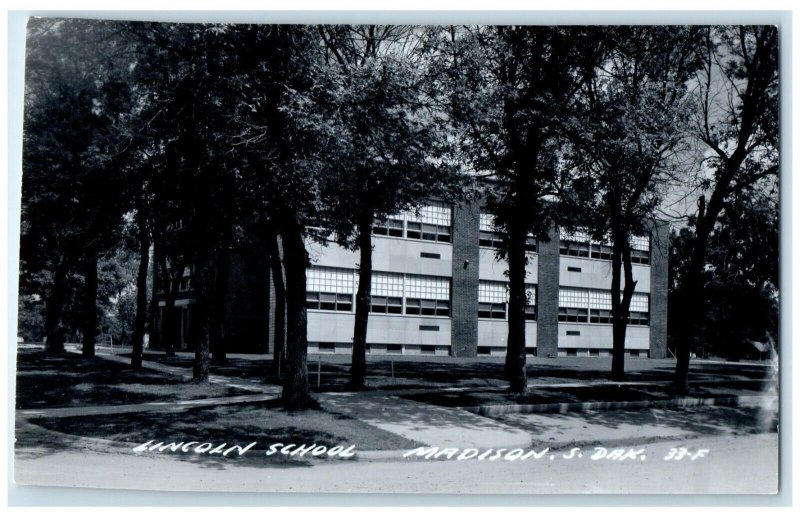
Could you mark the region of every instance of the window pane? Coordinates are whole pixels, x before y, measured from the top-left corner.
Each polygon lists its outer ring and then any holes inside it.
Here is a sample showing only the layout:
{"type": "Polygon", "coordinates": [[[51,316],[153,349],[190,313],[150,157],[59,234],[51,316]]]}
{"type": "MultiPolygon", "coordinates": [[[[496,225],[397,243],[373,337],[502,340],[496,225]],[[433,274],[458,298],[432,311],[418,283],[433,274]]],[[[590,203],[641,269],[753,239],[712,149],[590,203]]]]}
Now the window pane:
{"type": "Polygon", "coordinates": [[[422,227],[421,223],[407,222],[407,237],[414,239],[419,239],[421,235],[421,231],[422,227]]]}

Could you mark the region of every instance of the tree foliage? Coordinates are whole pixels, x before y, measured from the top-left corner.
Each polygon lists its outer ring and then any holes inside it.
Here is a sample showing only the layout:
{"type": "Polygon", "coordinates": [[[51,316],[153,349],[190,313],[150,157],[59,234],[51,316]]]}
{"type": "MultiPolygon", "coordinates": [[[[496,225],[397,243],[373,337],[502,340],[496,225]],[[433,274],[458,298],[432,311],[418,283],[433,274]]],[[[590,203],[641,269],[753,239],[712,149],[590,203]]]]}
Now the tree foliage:
{"type": "Polygon", "coordinates": [[[705,146],[706,158],[699,181],[701,193],[697,201],[697,212],[692,217],[694,236],[688,243],[689,248],[686,271],[678,292],[675,306],[680,316],[676,333],[677,361],[674,386],[680,391],[687,391],[692,336],[703,308],[702,277],[707,263],[710,240],[727,207],[732,207],[731,200],[766,181],[778,181],[778,121],[779,101],[778,32],[775,26],[723,26],[704,28],[704,44],[700,53],[703,65],[696,77],[697,114],[694,123],[694,135],[705,146]]]}
{"type": "Polygon", "coordinates": [[[614,327],[612,377],[620,381],[624,376],[625,337],[630,305],[636,285],[633,275],[631,239],[636,235],[648,235],[653,226],[652,220],[667,187],[680,179],[681,166],[678,158],[684,149],[692,105],[687,83],[700,65],[696,52],[700,37],[699,29],[691,27],[612,27],[602,31],[604,57],[595,66],[591,79],[585,83],[581,98],[581,110],[570,121],[569,133],[573,144],[575,175],[572,181],[576,195],[573,200],[581,213],[571,220],[585,225],[596,240],[612,242],[611,313],[614,327]]]}
{"type": "MultiPolygon", "coordinates": [[[[702,298],[702,313],[692,338],[691,347],[694,353],[736,359],[744,355],[754,356],[756,348],[769,343],[778,344],[779,229],[776,190],[763,184],[738,193],[728,201],[709,240],[706,265],[696,290],[702,298]]],[[[677,304],[690,267],[691,254],[696,236],[694,222],[690,221],[690,225],[672,235],[670,296],[672,304],[677,304]]],[[[670,321],[670,346],[675,347],[681,322],[670,321]]],[[[681,312],[673,311],[673,318],[677,318],[681,312]]]]}
{"type": "Polygon", "coordinates": [[[332,239],[344,247],[360,251],[359,286],[355,306],[355,321],[351,385],[363,388],[366,369],[365,351],[372,269],[372,224],[402,211],[415,209],[426,200],[438,197],[452,199],[463,186],[449,150],[446,114],[427,98],[425,63],[418,29],[400,26],[319,26],[317,30],[324,44],[312,72],[315,84],[305,93],[293,92],[289,108],[292,118],[302,122],[301,130],[316,142],[316,152],[306,157],[307,167],[325,172],[319,176],[319,192],[323,203],[321,224],[332,233],[332,239]]]}
{"type": "Polygon", "coordinates": [[[525,364],[525,307],[527,300],[525,287],[526,243],[529,235],[546,241],[557,216],[560,193],[560,162],[564,139],[564,121],[574,105],[587,70],[591,70],[598,56],[598,42],[590,29],[576,27],[482,26],[474,27],[452,28],[434,33],[430,43],[438,59],[436,87],[447,92],[446,101],[455,131],[453,139],[460,145],[461,155],[474,173],[487,179],[488,190],[485,202],[487,210],[494,215],[496,229],[505,237],[499,255],[508,258],[510,287],[508,320],[509,332],[506,360],[506,374],[514,391],[525,391],[527,383],[525,364]]]}
{"type": "Polygon", "coordinates": [[[48,348],[54,351],[63,350],[65,305],[75,291],[68,279],[79,272],[84,274],[82,307],[73,306],[84,332],[84,352],[93,355],[96,326],[96,281],[98,256],[112,251],[119,242],[117,237],[127,205],[127,184],[125,172],[125,151],[130,135],[126,130],[132,107],[126,69],[117,57],[125,43],[115,38],[114,24],[77,20],[31,19],[29,23],[29,42],[26,65],[25,130],[23,145],[23,186],[21,248],[21,272],[23,289],[31,286],[27,280],[46,275],[50,277],[39,293],[46,301],[46,329],[48,348]],[[105,52],[96,52],[102,42],[105,52]]]}

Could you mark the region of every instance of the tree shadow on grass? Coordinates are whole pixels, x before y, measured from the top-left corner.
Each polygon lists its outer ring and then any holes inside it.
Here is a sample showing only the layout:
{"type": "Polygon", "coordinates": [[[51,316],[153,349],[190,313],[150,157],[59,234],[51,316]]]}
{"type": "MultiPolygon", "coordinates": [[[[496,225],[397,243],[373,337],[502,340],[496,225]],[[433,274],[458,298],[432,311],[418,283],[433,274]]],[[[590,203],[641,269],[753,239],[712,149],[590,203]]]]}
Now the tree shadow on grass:
{"type": "Polygon", "coordinates": [[[280,399],[265,402],[207,407],[106,415],[52,418],[39,417],[30,419],[31,425],[18,427],[17,451],[23,458],[35,458],[63,451],[87,450],[115,454],[134,454],[133,448],[152,440],[146,451],[137,453],[145,456],[164,457],[196,463],[208,468],[221,469],[238,466],[263,467],[308,467],[324,461],[343,461],[338,457],[332,458],[325,454],[314,457],[307,451],[305,455],[265,454],[272,444],[318,445],[328,447],[355,445],[357,450],[381,449],[384,445],[395,446],[393,440],[407,446],[406,441],[341,414],[332,414],[321,411],[287,412],[282,410],[280,399]],[[252,442],[257,443],[240,457],[235,449],[227,457],[202,451],[226,444],[223,450],[236,445],[244,448],[252,442]],[[175,451],[170,448],[148,450],[156,445],[197,442],[175,451]],[[212,444],[196,452],[195,447],[205,443],[212,444]]]}
{"type": "MultiPolygon", "coordinates": [[[[401,355],[396,357],[372,355],[367,357],[367,382],[370,389],[393,390],[435,388],[444,386],[459,388],[507,387],[503,374],[503,358],[482,357],[469,359],[446,357],[406,356],[401,355]]],[[[578,382],[609,381],[611,358],[585,357],[553,358],[529,358],[527,369],[531,385],[578,382]]],[[[321,354],[308,356],[309,381],[313,392],[350,392],[350,357],[345,355],[321,354]],[[317,386],[317,368],[320,372],[320,385],[317,386]]],[[[255,380],[277,385],[281,384],[280,379],[274,375],[271,356],[257,356],[249,358],[229,357],[225,365],[211,365],[211,373],[236,378],[255,380]]],[[[697,382],[714,382],[722,380],[760,380],[769,374],[769,370],[759,365],[691,363],[690,380],[697,382]]],[[[633,382],[671,382],[674,375],[673,361],[630,357],[626,362],[626,380],[633,382]]],[[[192,358],[184,356],[167,357],[162,354],[152,353],[146,359],[191,369],[192,358]]]]}
{"type": "MultiPolygon", "coordinates": [[[[480,358],[468,361],[459,361],[452,358],[433,358],[400,356],[396,361],[382,357],[368,357],[367,372],[368,387],[386,390],[417,389],[442,387],[465,388],[505,387],[508,383],[504,378],[503,363],[495,358],[480,358]]],[[[527,369],[530,385],[541,385],[576,382],[604,382],[610,379],[610,359],[600,358],[559,358],[555,359],[534,359],[529,362],[527,369]]],[[[347,357],[333,356],[309,357],[308,366],[309,381],[313,392],[341,392],[350,391],[350,365],[347,357]],[[317,386],[317,369],[321,384],[317,386]]],[[[691,365],[690,380],[694,382],[715,382],[723,380],[762,380],[769,374],[768,369],[759,366],[714,364],[700,364],[691,365]]],[[[280,380],[272,374],[271,360],[230,359],[226,366],[211,366],[212,373],[233,377],[262,380],[274,384],[280,384],[280,380]]],[[[655,363],[651,359],[632,359],[627,362],[626,380],[632,382],[671,382],[674,375],[674,364],[655,363]]]]}
{"type": "Polygon", "coordinates": [[[50,354],[40,351],[20,350],[17,357],[17,409],[39,409],[53,407],[72,407],[98,405],[133,404],[160,401],[170,402],[179,400],[241,395],[249,393],[235,388],[216,386],[209,386],[203,389],[191,389],[192,385],[183,379],[146,369],[134,370],[126,365],[97,358],[86,358],[73,354],[50,354]]]}

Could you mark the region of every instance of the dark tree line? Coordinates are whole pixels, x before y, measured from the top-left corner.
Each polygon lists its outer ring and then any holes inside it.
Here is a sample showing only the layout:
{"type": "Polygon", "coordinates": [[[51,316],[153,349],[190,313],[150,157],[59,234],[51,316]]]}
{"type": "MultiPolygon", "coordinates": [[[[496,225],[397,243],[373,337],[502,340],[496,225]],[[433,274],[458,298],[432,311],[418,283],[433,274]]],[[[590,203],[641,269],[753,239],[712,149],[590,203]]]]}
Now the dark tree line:
{"type": "MultiPolygon", "coordinates": [[[[432,197],[456,202],[468,198],[480,182],[482,200],[504,238],[498,254],[507,259],[509,283],[508,344],[505,373],[513,392],[526,390],[525,342],[526,268],[530,239],[548,240],[554,227],[579,228],[612,244],[613,379],[623,378],[625,333],[634,286],[630,238],[648,231],[670,188],[698,183],[700,202],[674,244],[681,252],[673,282],[678,312],[676,386],[685,388],[691,339],[704,293],[716,292],[720,284],[702,277],[711,262],[728,285],[746,285],[759,292],[778,283],[772,271],[726,252],[723,243],[753,238],[740,230],[744,218],[774,229],[776,208],[763,182],[777,186],[777,32],[770,27],[471,27],[203,25],[32,19],[28,26],[21,263],[21,300],[41,302],[48,351],[61,352],[67,330],[81,328],[84,354],[92,356],[100,306],[109,299],[101,265],[124,250],[139,257],[135,272],[125,278],[136,286],[131,321],[132,367],[141,367],[144,336],[173,354],[173,339],[157,343],[159,324],[169,328],[183,272],[190,269],[199,331],[188,338],[195,352],[194,380],[207,382],[210,362],[224,364],[231,337],[225,319],[233,253],[242,246],[260,249],[277,298],[274,367],[282,374],[284,403],[291,408],[314,407],[308,388],[306,293],[307,243],[332,241],[359,252],[351,384],[362,389],[366,378],[366,344],[372,272],[372,227],[396,212],[417,209],[432,197]],[[703,156],[699,177],[688,173],[684,163],[693,150],[703,156]],[[160,320],[156,292],[163,292],[165,322],[160,320]]],[[[748,336],[774,323],[769,303],[748,336]]]]}

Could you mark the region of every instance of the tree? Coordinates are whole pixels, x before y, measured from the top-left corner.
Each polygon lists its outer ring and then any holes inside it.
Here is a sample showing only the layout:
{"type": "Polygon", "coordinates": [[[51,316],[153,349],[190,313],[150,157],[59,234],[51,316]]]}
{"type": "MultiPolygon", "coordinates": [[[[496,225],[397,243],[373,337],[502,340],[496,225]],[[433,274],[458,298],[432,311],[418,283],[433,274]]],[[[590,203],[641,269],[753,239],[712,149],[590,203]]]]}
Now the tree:
{"type": "Polygon", "coordinates": [[[442,30],[430,41],[439,58],[437,86],[448,93],[449,114],[458,131],[455,140],[461,143],[461,153],[476,175],[492,179],[486,207],[495,217],[495,227],[506,236],[499,251],[508,261],[509,288],[508,337],[505,372],[512,391],[525,392],[527,385],[525,346],[525,307],[527,303],[525,284],[526,246],[530,236],[545,241],[556,218],[559,190],[559,158],[563,141],[563,122],[569,112],[587,69],[592,70],[597,58],[598,46],[591,30],[571,27],[521,27],[483,26],[442,30]]]}
{"type": "Polygon", "coordinates": [[[82,330],[84,355],[93,356],[97,323],[97,268],[99,256],[116,247],[126,203],[124,192],[125,179],[119,167],[127,137],[123,128],[129,100],[125,79],[126,69],[119,66],[118,52],[123,43],[115,38],[111,23],[83,20],[31,19],[28,28],[28,46],[24,151],[22,263],[21,274],[25,276],[47,270],[52,276],[46,287],[46,331],[49,351],[63,351],[64,331],[64,303],[69,296],[67,282],[70,276],[80,270],[84,277],[80,325],[82,330]],[[103,52],[97,52],[98,41],[104,41],[103,52]]]}
{"type": "Polygon", "coordinates": [[[293,116],[290,108],[293,97],[305,95],[313,81],[314,60],[320,43],[318,35],[313,28],[297,26],[237,26],[238,41],[250,51],[238,54],[236,63],[228,68],[228,89],[236,99],[230,119],[232,131],[228,138],[240,159],[244,157],[237,170],[241,177],[242,201],[249,215],[253,211],[255,227],[264,232],[264,241],[268,243],[273,232],[280,237],[286,296],[286,341],[282,398],[286,408],[295,409],[319,407],[309,393],[307,362],[306,272],[309,262],[305,241],[308,226],[318,225],[321,206],[318,179],[321,174],[315,141],[302,118],[293,116]]]}
{"type": "MultiPolygon", "coordinates": [[[[176,284],[182,277],[184,269],[190,266],[192,287],[196,302],[192,310],[199,327],[189,335],[195,351],[194,380],[206,383],[211,359],[218,363],[225,362],[225,341],[224,314],[226,300],[228,258],[234,237],[234,226],[237,219],[235,158],[228,142],[229,113],[233,110],[234,92],[228,89],[227,62],[235,55],[237,31],[226,25],[135,24],[129,27],[139,43],[141,59],[136,66],[141,109],[142,192],[136,199],[142,264],[140,282],[144,282],[151,241],[157,240],[159,253],[158,262],[167,295],[165,315],[171,316],[176,284]]],[[[145,297],[140,297],[135,345],[144,332],[147,309],[145,297]]]]}
{"type": "Polygon", "coordinates": [[[683,150],[690,109],[687,83],[699,65],[696,57],[699,29],[688,27],[635,26],[603,29],[606,51],[602,62],[596,67],[591,81],[586,82],[582,95],[583,110],[571,122],[569,131],[576,155],[576,174],[574,182],[585,195],[577,197],[577,203],[586,211],[583,220],[596,240],[611,240],[611,312],[613,335],[612,380],[624,380],[625,339],[630,307],[636,284],[633,274],[631,241],[634,236],[647,234],[664,190],[680,170],[679,157],[683,150]]]}
{"type": "MultiPolygon", "coordinates": [[[[728,200],[708,244],[707,261],[697,291],[703,296],[701,317],[692,334],[691,348],[699,355],[712,355],[737,361],[741,356],[754,354],[754,345],[778,341],[778,306],[777,301],[779,241],[777,199],[777,184],[770,178],[765,178],[754,186],[738,193],[728,200]]],[[[670,286],[671,304],[679,304],[680,288],[685,280],[695,236],[692,219],[688,226],[672,236],[673,247],[671,259],[672,279],[670,286]]],[[[670,321],[672,347],[682,328],[682,321],[670,321]]],[[[677,311],[672,315],[675,320],[681,315],[677,311]]]]}
{"type": "Polygon", "coordinates": [[[411,26],[364,26],[321,26],[317,29],[325,45],[323,58],[312,72],[315,84],[305,96],[295,95],[293,116],[305,122],[308,133],[317,141],[321,151],[313,156],[320,161],[314,167],[325,172],[320,177],[320,193],[325,202],[323,209],[324,225],[332,231],[335,242],[347,248],[360,251],[358,291],[356,295],[351,374],[351,385],[358,389],[364,387],[366,372],[366,339],[371,300],[372,260],[372,224],[404,210],[409,210],[432,197],[452,197],[460,183],[456,169],[449,160],[443,113],[429,102],[426,95],[424,55],[420,51],[421,39],[411,26]]]}
{"type": "Polygon", "coordinates": [[[693,238],[685,277],[681,284],[678,304],[673,306],[679,312],[682,325],[678,330],[676,366],[674,384],[679,392],[687,392],[692,333],[703,311],[702,276],[706,264],[710,238],[728,201],[738,193],[769,177],[776,178],[778,173],[778,32],[775,26],[723,26],[706,28],[702,56],[703,67],[696,77],[698,106],[694,130],[696,137],[709,149],[700,184],[703,192],[698,199],[693,238]]]}
{"type": "Polygon", "coordinates": [[[138,254],[135,250],[134,237],[131,233],[131,229],[126,226],[123,230],[122,241],[118,249],[111,253],[105,255],[98,264],[98,302],[100,317],[98,325],[101,335],[106,334],[115,342],[127,341],[133,330],[135,317],[136,277],[139,265],[138,254]]]}

